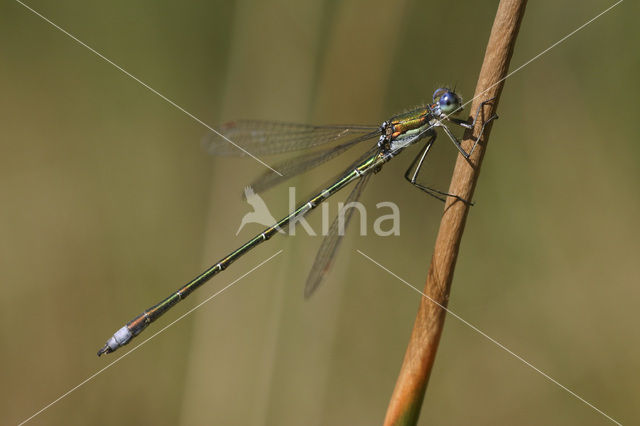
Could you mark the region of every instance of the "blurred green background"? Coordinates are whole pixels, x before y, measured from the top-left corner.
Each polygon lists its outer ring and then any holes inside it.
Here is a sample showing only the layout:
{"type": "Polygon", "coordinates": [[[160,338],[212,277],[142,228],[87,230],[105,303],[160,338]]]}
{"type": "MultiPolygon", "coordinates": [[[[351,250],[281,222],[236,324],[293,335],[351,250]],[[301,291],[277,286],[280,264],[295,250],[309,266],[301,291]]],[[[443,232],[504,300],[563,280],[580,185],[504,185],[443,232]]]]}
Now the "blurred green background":
{"type": "MultiPolygon", "coordinates": [[[[234,235],[249,206],[239,197],[244,186],[265,169],[251,158],[214,158],[205,154],[200,143],[206,129],[17,3],[9,0],[0,4],[0,283],[0,418],[3,424],[19,423],[140,343],[143,337],[113,355],[97,358],[96,351],[117,328],[258,232],[255,224],[234,235]]],[[[638,272],[640,187],[638,98],[640,62],[637,2],[625,2],[507,80],[465,233],[449,308],[624,424],[640,421],[640,348],[637,307],[640,300],[638,272]]],[[[369,234],[380,201],[394,201],[401,209],[400,237],[361,236],[352,228],[330,275],[313,299],[303,300],[303,285],[321,239],[298,232],[297,237],[279,237],[255,250],[152,326],[146,338],[280,249],[279,256],[34,418],[33,425],[89,424],[362,425],[381,424],[412,326],[420,296],[355,252],[361,250],[419,288],[423,286],[442,207],[401,178],[415,148],[374,176],[362,200],[369,208],[369,234]]],[[[435,88],[450,83],[466,98],[472,96],[497,2],[346,1],[132,2],[29,1],[29,5],[210,125],[240,117],[319,123],[378,123],[391,115],[429,100],[435,88]]],[[[419,423],[442,425],[477,424],[609,424],[605,418],[455,319],[448,318],[419,423]]],[[[561,2],[546,0],[529,3],[510,68],[517,67],[613,3],[607,1],[561,2]]],[[[430,157],[427,181],[446,189],[456,153],[442,134],[430,157]]],[[[346,163],[338,161],[293,182],[301,199],[346,163]]],[[[287,184],[264,196],[275,217],[287,213],[287,184]]],[[[309,222],[319,230],[320,215],[317,211],[309,222]]]]}

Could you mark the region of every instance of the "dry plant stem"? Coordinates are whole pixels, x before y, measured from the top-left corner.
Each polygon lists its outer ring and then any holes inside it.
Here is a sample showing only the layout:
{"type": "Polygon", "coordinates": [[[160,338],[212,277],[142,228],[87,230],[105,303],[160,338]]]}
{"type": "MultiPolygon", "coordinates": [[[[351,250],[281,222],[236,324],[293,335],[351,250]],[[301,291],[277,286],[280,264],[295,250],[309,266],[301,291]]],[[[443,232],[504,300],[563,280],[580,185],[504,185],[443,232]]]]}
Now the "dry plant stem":
{"type": "MultiPolygon", "coordinates": [[[[422,298],[401,369],[386,414],[385,425],[414,425],[417,421],[447,313],[441,306],[447,306],[454,269],[469,206],[449,196],[446,202],[424,291],[426,296],[422,298]]],[[[498,7],[470,111],[474,113],[484,100],[495,98],[492,103],[484,106],[482,117],[486,120],[495,113],[521,21],[525,10],[526,0],[502,0],[498,7]]],[[[448,192],[468,200],[472,199],[493,121],[485,127],[482,139],[469,160],[459,155],[448,192]]],[[[476,128],[465,133],[463,146],[468,152],[472,145],[471,137],[479,134],[482,120],[478,120],[476,128]]]]}

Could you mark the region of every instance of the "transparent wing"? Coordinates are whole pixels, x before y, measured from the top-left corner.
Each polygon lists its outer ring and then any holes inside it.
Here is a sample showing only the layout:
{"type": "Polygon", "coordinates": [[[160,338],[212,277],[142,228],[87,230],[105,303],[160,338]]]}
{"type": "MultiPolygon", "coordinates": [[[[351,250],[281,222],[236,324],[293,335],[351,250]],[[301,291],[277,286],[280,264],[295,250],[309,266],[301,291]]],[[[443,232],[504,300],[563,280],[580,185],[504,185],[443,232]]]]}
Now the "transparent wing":
{"type": "Polygon", "coordinates": [[[359,143],[373,138],[379,136],[379,130],[374,131],[357,137],[342,144],[303,154],[275,165],[274,168],[282,174],[280,175],[270,170],[265,171],[262,175],[255,179],[250,185],[256,193],[260,193],[301,173],[306,172],[342,154],[359,143]]]}
{"type": "MultiPolygon", "coordinates": [[[[331,267],[337,251],[342,241],[346,229],[352,216],[354,208],[350,208],[345,211],[344,208],[334,220],[329,230],[328,235],[324,238],[306,282],[304,292],[305,298],[310,297],[319,286],[331,267]]],[[[349,203],[357,201],[362,193],[371,175],[370,173],[360,179],[352,191],[346,199],[345,206],[349,203]]]]}
{"type": "MultiPolygon", "coordinates": [[[[240,120],[223,124],[218,129],[224,136],[254,155],[267,155],[276,154],[310,148],[332,142],[345,137],[354,136],[379,131],[377,126],[346,125],[322,126],[278,122],[251,120],[240,120]]],[[[242,156],[247,154],[215,133],[211,132],[202,141],[203,146],[210,154],[217,155],[242,156]]]]}

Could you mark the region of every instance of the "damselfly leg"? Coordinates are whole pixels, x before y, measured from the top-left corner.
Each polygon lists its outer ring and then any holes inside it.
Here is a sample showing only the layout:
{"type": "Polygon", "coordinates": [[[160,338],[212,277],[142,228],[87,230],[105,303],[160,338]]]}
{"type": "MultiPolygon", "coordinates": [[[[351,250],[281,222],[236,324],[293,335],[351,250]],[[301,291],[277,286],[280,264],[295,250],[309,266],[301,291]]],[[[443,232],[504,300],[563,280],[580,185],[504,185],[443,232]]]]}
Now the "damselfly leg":
{"type": "Polygon", "coordinates": [[[99,351],[98,355],[110,353],[127,344],[153,322],[194,291],[247,253],[288,227],[294,226],[299,219],[351,184],[356,183],[346,200],[347,204],[333,223],[318,252],[305,286],[305,297],[311,295],[319,286],[331,267],[354,209],[346,206],[358,200],[371,176],[408,147],[422,140],[428,140],[405,174],[405,178],[416,187],[442,201],[449,197],[454,197],[466,203],[471,204],[459,196],[434,189],[418,182],[419,173],[436,138],[436,128],[441,127],[466,159],[473,153],[486,124],[498,116],[492,116],[484,123],[473,147],[468,154],[445,123],[450,122],[468,129],[473,127],[481,116],[482,107],[492,100],[483,102],[471,123],[451,117],[462,109],[462,100],[455,92],[447,88],[439,88],[434,93],[433,102],[395,116],[378,126],[347,125],[323,126],[248,120],[233,121],[222,126],[219,133],[206,139],[204,143],[211,154],[226,156],[244,155],[248,152],[258,155],[276,154],[302,151],[297,157],[280,163],[276,167],[279,173],[268,171],[254,181],[245,194],[257,194],[275,185],[327,162],[363,142],[372,141],[374,145],[340,174],[274,224],[265,228],[243,244],[162,300],[135,317],[118,330],[99,351]],[[225,138],[218,138],[221,132],[225,138]]]}
{"type": "Polygon", "coordinates": [[[477,110],[473,120],[471,123],[461,119],[453,117],[449,117],[448,120],[466,129],[473,129],[475,126],[479,115],[482,114],[482,126],[478,136],[474,139],[474,144],[468,153],[463,149],[460,142],[446,126],[441,126],[447,135],[465,158],[469,159],[473,153],[484,131],[486,125],[492,121],[498,118],[498,114],[494,114],[485,121],[484,118],[484,105],[490,104],[496,97],[483,101],[480,105],[477,110]]]}
{"type": "Polygon", "coordinates": [[[429,187],[417,182],[417,178],[426,157],[436,137],[435,133],[427,142],[424,147],[414,159],[405,173],[404,178],[410,183],[431,196],[443,202],[446,201],[446,197],[454,197],[467,204],[474,205],[471,203],[459,196],[442,191],[429,187]]]}
{"type": "MultiPolygon", "coordinates": [[[[457,195],[435,189],[417,182],[417,179],[426,157],[437,135],[434,133],[426,143],[424,147],[414,159],[405,173],[405,179],[415,186],[431,196],[441,201],[445,201],[447,197],[453,197],[472,207],[473,203],[457,195]]],[[[482,126],[479,135],[474,139],[474,144],[468,154],[463,148],[458,139],[443,122],[439,122],[437,126],[443,129],[443,130],[463,156],[468,159],[474,151],[484,131],[486,125],[499,117],[494,113],[488,120],[484,121],[484,116],[482,126]]],[[[471,123],[463,120],[451,117],[447,117],[448,120],[464,128],[470,129],[474,128],[478,118],[483,111],[483,106],[493,101],[494,97],[481,103],[471,123]]]]}

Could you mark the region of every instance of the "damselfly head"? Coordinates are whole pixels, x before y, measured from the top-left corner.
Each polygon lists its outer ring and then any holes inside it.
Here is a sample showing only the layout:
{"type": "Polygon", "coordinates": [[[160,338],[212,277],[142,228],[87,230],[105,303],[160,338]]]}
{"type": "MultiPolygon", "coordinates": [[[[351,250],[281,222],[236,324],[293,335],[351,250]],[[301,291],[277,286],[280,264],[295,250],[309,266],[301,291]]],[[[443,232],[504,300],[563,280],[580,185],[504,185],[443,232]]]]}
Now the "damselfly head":
{"type": "Polygon", "coordinates": [[[442,114],[447,115],[455,114],[461,110],[462,101],[461,97],[449,88],[439,88],[434,92],[433,99],[442,114]]]}

